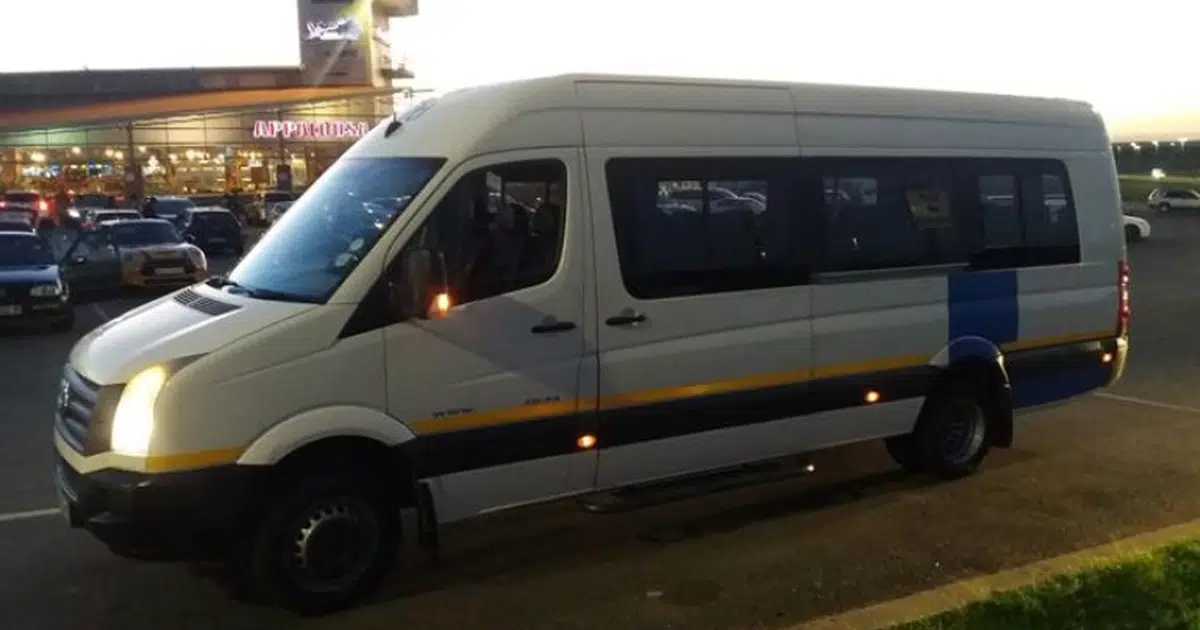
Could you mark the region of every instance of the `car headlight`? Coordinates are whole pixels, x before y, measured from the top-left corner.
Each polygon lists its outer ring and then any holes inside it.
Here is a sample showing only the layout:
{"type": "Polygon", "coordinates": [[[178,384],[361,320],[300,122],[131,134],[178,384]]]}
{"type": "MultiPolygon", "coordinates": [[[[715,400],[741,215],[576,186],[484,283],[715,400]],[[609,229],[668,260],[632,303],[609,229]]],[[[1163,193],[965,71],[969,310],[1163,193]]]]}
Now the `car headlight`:
{"type": "Polygon", "coordinates": [[[203,251],[195,247],[190,247],[187,251],[189,257],[193,265],[199,269],[207,269],[207,262],[203,251]]]}
{"type": "Polygon", "coordinates": [[[75,208],[68,208],[67,213],[70,218],[77,220],[81,218],[80,212],[75,208]]]}
{"type": "Polygon", "coordinates": [[[112,422],[110,440],[112,450],[117,453],[137,457],[147,456],[154,427],[154,406],[167,377],[166,369],[160,366],[155,366],[144,370],[136,375],[125,385],[115,410],[112,422]]]}
{"type": "Polygon", "coordinates": [[[47,284],[34,286],[30,291],[30,295],[37,297],[53,297],[61,295],[64,290],[64,288],[61,282],[54,284],[47,284]]]}

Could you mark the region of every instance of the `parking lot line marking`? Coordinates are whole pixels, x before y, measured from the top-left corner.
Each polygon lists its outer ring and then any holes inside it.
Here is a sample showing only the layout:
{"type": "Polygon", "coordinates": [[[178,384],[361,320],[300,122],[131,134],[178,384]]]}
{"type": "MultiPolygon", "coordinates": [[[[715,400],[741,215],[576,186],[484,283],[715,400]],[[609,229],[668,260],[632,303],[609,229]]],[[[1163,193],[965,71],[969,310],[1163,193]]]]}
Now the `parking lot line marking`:
{"type": "Polygon", "coordinates": [[[92,304],[92,307],[95,313],[105,322],[111,320],[112,318],[100,305],[96,304],[92,304]]]}
{"type": "Polygon", "coordinates": [[[1106,392],[1101,392],[1094,394],[1098,397],[1127,403],[1180,412],[1200,415],[1200,408],[1174,404],[1139,398],[1108,393],[1106,392]]]}
{"type": "Polygon", "coordinates": [[[10,513],[4,514],[0,512],[0,523],[24,520],[53,516],[60,514],[59,508],[51,508],[47,509],[35,510],[10,513]]]}

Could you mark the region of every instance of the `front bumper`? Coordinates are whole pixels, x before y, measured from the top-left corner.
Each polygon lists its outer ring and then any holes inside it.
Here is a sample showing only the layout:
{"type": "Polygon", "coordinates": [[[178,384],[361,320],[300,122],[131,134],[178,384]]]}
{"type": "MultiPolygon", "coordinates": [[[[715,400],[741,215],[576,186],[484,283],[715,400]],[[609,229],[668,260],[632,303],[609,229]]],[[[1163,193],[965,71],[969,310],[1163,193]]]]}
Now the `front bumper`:
{"type": "Polygon", "coordinates": [[[0,302],[0,326],[9,325],[19,326],[24,325],[44,325],[63,321],[73,316],[73,305],[70,300],[57,297],[37,298],[31,297],[17,303],[8,303],[0,302]],[[9,310],[15,307],[21,310],[16,314],[12,314],[9,310]]]}
{"type": "Polygon", "coordinates": [[[152,474],[106,469],[84,474],[74,470],[68,462],[60,457],[56,465],[55,478],[64,515],[71,526],[84,529],[118,553],[150,559],[176,560],[214,557],[225,549],[261,496],[264,477],[258,468],[232,465],[172,473],[152,474]]]}

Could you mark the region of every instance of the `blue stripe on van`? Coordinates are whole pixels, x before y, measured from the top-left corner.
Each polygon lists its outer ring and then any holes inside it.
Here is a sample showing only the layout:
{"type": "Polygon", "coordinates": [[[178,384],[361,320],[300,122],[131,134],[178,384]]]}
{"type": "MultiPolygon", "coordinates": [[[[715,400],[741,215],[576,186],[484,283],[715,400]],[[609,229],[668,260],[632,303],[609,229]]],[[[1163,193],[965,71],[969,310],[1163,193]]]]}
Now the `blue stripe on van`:
{"type": "Polygon", "coordinates": [[[1012,388],[1013,408],[1020,409],[1056,402],[1084,394],[1107,385],[1112,376],[1111,366],[1098,364],[1093,366],[1080,367],[1054,373],[1043,373],[1027,377],[1015,376],[1011,384],[1012,388]]]}
{"type": "Polygon", "coordinates": [[[997,346],[1018,340],[1019,317],[1017,270],[999,270],[995,271],[967,272],[951,275],[948,280],[948,339],[952,361],[963,357],[955,354],[970,353],[975,346],[971,344],[954,344],[955,340],[971,336],[984,338],[997,346]]]}

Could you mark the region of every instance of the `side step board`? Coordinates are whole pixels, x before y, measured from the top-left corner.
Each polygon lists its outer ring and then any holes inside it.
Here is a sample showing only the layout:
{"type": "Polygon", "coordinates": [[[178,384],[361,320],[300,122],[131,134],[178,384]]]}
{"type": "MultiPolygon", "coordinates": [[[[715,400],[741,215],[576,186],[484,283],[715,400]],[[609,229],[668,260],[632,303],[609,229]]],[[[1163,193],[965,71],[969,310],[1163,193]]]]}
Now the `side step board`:
{"type": "Polygon", "coordinates": [[[590,512],[600,514],[621,513],[724,491],[805,476],[814,473],[814,467],[807,459],[790,457],[672,479],[666,481],[624,488],[580,498],[581,507],[590,512]]]}

